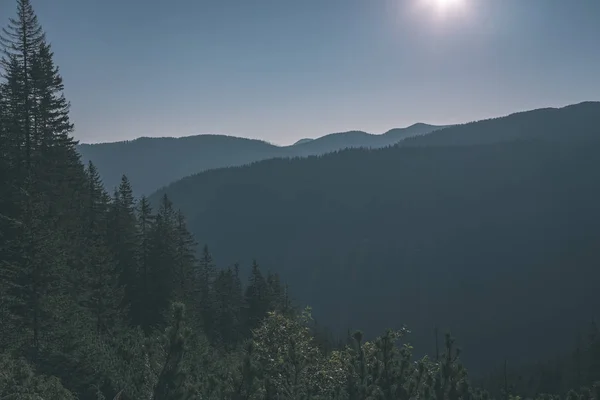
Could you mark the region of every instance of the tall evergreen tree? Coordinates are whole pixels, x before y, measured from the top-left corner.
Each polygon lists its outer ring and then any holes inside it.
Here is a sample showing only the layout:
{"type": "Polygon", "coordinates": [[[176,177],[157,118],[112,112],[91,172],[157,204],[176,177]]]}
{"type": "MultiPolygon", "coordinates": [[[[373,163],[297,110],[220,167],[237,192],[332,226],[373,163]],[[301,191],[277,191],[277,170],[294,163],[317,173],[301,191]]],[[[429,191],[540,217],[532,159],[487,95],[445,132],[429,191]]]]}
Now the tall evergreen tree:
{"type": "Polygon", "coordinates": [[[109,197],[105,191],[98,173],[91,160],[87,167],[88,182],[86,194],[87,211],[81,234],[85,241],[84,245],[85,253],[81,255],[82,267],[82,281],[86,283],[80,291],[80,303],[89,313],[93,320],[93,329],[98,335],[111,330],[120,322],[123,293],[123,288],[119,280],[120,272],[110,252],[106,242],[108,225],[109,197]]]}
{"type": "Polygon", "coordinates": [[[155,222],[150,233],[150,256],[148,262],[148,280],[149,288],[148,293],[149,297],[144,301],[144,305],[148,310],[148,320],[143,322],[146,329],[162,326],[165,321],[164,315],[175,292],[176,278],[174,264],[177,251],[177,234],[175,216],[172,203],[165,195],[160,204],[155,218],[155,222]]]}
{"type": "Polygon", "coordinates": [[[152,400],[182,400],[190,398],[191,394],[185,386],[186,375],[182,367],[183,359],[186,349],[186,340],[189,336],[190,332],[185,326],[184,322],[185,306],[181,303],[174,303],[172,306],[172,324],[166,330],[163,338],[163,347],[164,359],[153,394],[152,400]]]}
{"type": "Polygon", "coordinates": [[[271,304],[269,294],[269,287],[255,259],[253,263],[248,285],[245,292],[245,296],[246,316],[245,320],[247,329],[251,330],[257,327],[263,318],[265,318],[269,309],[271,304]]]}
{"type": "Polygon", "coordinates": [[[237,264],[235,267],[220,271],[214,283],[214,290],[216,297],[215,318],[214,322],[216,334],[219,341],[226,346],[235,346],[241,338],[241,316],[243,297],[242,289],[239,278],[237,264]]]}
{"type": "Polygon", "coordinates": [[[155,222],[155,217],[152,212],[152,208],[147,198],[142,196],[137,206],[137,243],[138,247],[136,256],[138,268],[138,272],[136,278],[136,287],[134,299],[132,299],[131,316],[134,323],[141,326],[146,327],[146,322],[149,318],[148,314],[149,310],[146,306],[145,302],[150,298],[151,294],[150,280],[151,276],[152,239],[151,234],[153,230],[155,222]]]}
{"type": "Polygon", "coordinates": [[[30,172],[36,140],[32,118],[35,112],[34,91],[32,81],[32,68],[35,59],[45,41],[45,35],[31,4],[30,0],[17,0],[17,18],[10,18],[7,27],[2,29],[0,36],[0,43],[6,55],[3,59],[3,64],[7,69],[7,79],[10,87],[16,90],[11,91],[14,96],[10,101],[14,105],[12,118],[15,123],[13,127],[13,134],[19,135],[23,149],[23,155],[22,159],[26,172],[30,172]]]}
{"type": "Polygon", "coordinates": [[[266,278],[267,290],[269,301],[269,310],[272,311],[282,312],[286,307],[286,292],[284,287],[281,283],[280,277],[277,273],[273,273],[269,271],[266,278]]]}
{"type": "Polygon", "coordinates": [[[2,113],[4,141],[1,152],[7,155],[5,165],[10,176],[6,186],[6,210],[9,222],[2,230],[9,229],[11,241],[1,250],[8,256],[0,267],[8,289],[13,322],[31,333],[31,347],[35,355],[52,334],[51,326],[56,327],[58,310],[61,303],[57,298],[63,289],[61,282],[66,274],[65,266],[68,260],[70,231],[66,227],[75,225],[70,200],[76,197],[59,189],[65,180],[77,177],[81,180],[83,172],[73,145],[68,141],[72,126],[68,120],[68,107],[61,109],[55,98],[62,98],[62,82],[52,61],[52,54],[41,27],[31,5],[28,0],[17,0],[17,17],[11,19],[0,35],[0,42],[4,55],[2,59],[5,81],[1,88],[3,109],[2,113]],[[53,160],[71,160],[73,169],[53,168],[52,155],[48,150],[52,147],[61,151],[61,156],[53,160]],[[51,145],[51,138],[62,136],[65,140],[51,145]],[[58,119],[63,125],[55,124],[58,119]]]}
{"type": "Polygon", "coordinates": [[[125,289],[122,308],[129,308],[130,320],[134,320],[132,313],[136,311],[133,305],[135,301],[136,296],[139,291],[138,283],[138,256],[137,258],[139,236],[137,230],[136,204],[131,185],[127,177],[123,175],[119,186],[115,191],[112,201],[109,220],[110,226],[108,234],[108,241],[110,249],[121,275],[120,282],[125,289]]]}
{"type": "Polygon", "coordinates": [[[173,261],[175,280],[175,299],[180,302],[186,305],[186,314],[191,326],[196,327],[200,326],[202,317],[199,301],[198,284],[199,277],[198,270],[198,260],[196,257],[196,249],[197,243],[187,227],[185,219],[180,210],[176,214],[176,247],[175,258],[173,261]]]}
{"type": "Polygon", "coordinates": [[[204,245],[199,262],[199,279],[198,286],[200,306],[201,308],[203,330],[209,337],[213,338],[215,333],[214,330],[214,323],[216,315],[216,298],[213,284],[216,278],[216,269],[210,252],[207,245],[204,245]]]}

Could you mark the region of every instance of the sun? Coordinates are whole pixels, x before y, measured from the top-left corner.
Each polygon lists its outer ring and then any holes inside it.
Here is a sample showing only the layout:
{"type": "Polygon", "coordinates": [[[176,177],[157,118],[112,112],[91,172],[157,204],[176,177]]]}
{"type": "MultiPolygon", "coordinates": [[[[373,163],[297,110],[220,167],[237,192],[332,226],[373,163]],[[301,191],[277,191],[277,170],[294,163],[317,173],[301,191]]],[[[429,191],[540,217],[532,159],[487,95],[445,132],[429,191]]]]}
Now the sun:
{"type": "Polygon", "coordinates": [[[397,23],[403,24],[408,23],[412,25],[414,24],[414,28],[424,32],[428,32],[436,35],[440,34],[445,35],[466,28],[467,26],[477,22],[477,0],[384,0],[395,13],[397,19],[397,23]]]}
{"type": "Polygon", "coordinates": [[[427,0],[431,5],[433,7],[437,9],[437,11],[449,11],[447,10],[458,8],[463,6],[463,0],[427,0]]]}
{"type": "Polygon", "coordinates": [[[434,1],[440,9],[441,8],[445,8],[455,6],[459,4],[460,2],[460,0],[434,0],[434,1]]]}
{"type": "Polygon", "coordinates": [[[430,13],[437,17],[442,18],[448,18],[454,15],[464,13],[466,10],[466,4],[468,0],[419,0],[419,4],[423,12],[430,13]]]}

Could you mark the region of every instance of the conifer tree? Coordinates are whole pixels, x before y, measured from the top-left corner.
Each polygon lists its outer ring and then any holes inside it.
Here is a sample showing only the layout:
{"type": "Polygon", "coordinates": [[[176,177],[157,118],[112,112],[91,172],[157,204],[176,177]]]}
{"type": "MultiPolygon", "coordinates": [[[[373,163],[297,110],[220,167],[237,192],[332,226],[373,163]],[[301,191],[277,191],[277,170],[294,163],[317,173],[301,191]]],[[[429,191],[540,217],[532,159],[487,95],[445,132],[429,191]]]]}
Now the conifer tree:
{"type": "Polygon", "coordinates": [[[81,295],[81,305],[88,310],[93,319],[93,330],[99,335],[111,330],[119,323],[122,316],[121,309],[123,298],[123,288],[120,282],[120,272],[110,252],[106,242],[108,225],[109,197],[105,191],[98,173],[91,160],[87,167],[88,183],[86,194],[87,212],[81,235],[85,241],[84,245],[85,253],[81,255],[84,286],[81,295]]]}
{"type": "Polygon", "coordinates": [[[137,212],[137,220],[138,224],[137,235],[137,243],[138,247],[136,256],[138,268],[138,272],[136,278],[136,288],[134,298],[132,300],[131,317],[134,324],[145,327],[149,318],[148,314],[149,310],[146,306],[146,302],[151,296],[151,288],[150,283],[151,275],[152,239],[151,234],[153,230],[155,221],[155,216],[153,215],[151,205],[146,197],[142,197],[138,203],[137,212]]]}
{"type": "Polygon", "coordinates": [[[191,314],[191,318],[200,318],[196,305],[197,304],[194,291],[195,282],[198,278],[197,269],[197,260],[195,254],[195,248],[197,244],[195,240],[187,228],[185,218],[180,210],[176,214],[176,248],[174,264],[174,272],[176,281],[175,292],[175,296],[177,300],[185,304],[188,311],[187,314],[191,314]]]}
{"type": "Polygon", "coordinates": [[[241,336],[241,309],[243,298],[241,285],[239,279],[237,266],[220,271],[214,285],[214,290],[216,297],[216,301],[215,330],[220,341],[226,346],[230,348],[238,343],[241,336]]]}
{"type": "Polygon", "coordinates": [[[190,398],[191,394],[187,389],[185,385],[186,379],[186,375],[182,368],[184,356],[186,349],[186,340],[189,336],[189,330],[184,326],[185,306],[181,303],[173,303],[172,308],[172,324],[167,328],[163,337],[163,347],[164,359],[153,394],[152,400],[181,400],[190,398]]]}
{"type": "Polygon", "coordinates": [[[249,282],[245,292],[246,322],[246,328],[249,330],[256,328],[264,317],[266,316],[270,306],[269,288],[265,279],[261,272],[259,267],[256,261],[253,261],[249,282]]]}
{"type": "Polygon", "coordinates": [[[33,95],[34,91],[32,81],[32,66],[41,46],[45,41],[45,35],[29,0],[17,0],[17,17],[9,19],[8,27],[2,29],[0,36],[0,43],[6,55],[3,59],[3,64],[7,70],[7,78],[13,97],[10,101],[13,113],[12,119],[15,123],[12,127],[14,135],[19,135],[23,149],[22,159],[26,172],[30,172],[34,155],[36,138],[32,123],[32,117],[34,113],[35,104],[33,95]]]}
{"type": "Polygon", "coordinates": [[[199,277],[198,286],[200,306],[202,317],[202,324],[205,334],[211,338],[214,338],[214,323],[216,316],[216,297],[214,291],[214,283],[216,276],[216,269],[210,252],[207,245],[205,245],[202,250],[202,254],[199,261],[199,277]]]}
{"type": "Polygon", "coordinates": [[[172,204],[166,195],[161,200],[150,235],[150,256],[148,262],[148,296],[143,303],[148,310],[148,320],[144,322],[145,328],[158,327],[164,323],[164,315],[175,293],[176,279],[174,264],[177,250],[177,236],[175,214],[172,204]]]}
{"type": "Polygon", "coordinates": [[[10,305],[13,322],[31,332],[31,347],[36,354],[42,345],[42,337],[51,338],[51,325],[56,325],[60,294],[64,289],[61,282],[67,274],[65,267],[68,263],[70,251],[69,240],[74,232],[67,228],[76,226],[76,211],[70,208],[78,188],[73,186],[73,191],[64,191],[66,181],[77,178],[82,183],[83,171],[69,134],[73,128],[68,119],[68,107],[62,96],[62,82],[52,61],[52,54],[29,0],[17,0],[17,17],[11,19],[0,35],[0,42],[4,55],[2,59],[5,81],[1,86],[3,109],[2,116],[6,141],[2,145],[10,178],[6,187],[6,211],[10,223],[2,229],[10,229],[10,242],[4,249],[8,256],[1,267],[3,277],[10,287],[10,305]],[[60,152],[60,157],[54,157],[51,148],[60,152]],[[68,160],[72,168],[63,168],[68,160]],[[51,141],[60,136],[62,141],[51,141]]]}
{"type": "Polygon", "coordinates": [[[33,129],[37,142],[34,146],[39,149],[39,156],[38,166],[40,183],[46,183],[48,194],[54,202],[67,199],[71,193],[65,191],[73,187],[73,182],[82,178],[79,174],[81,170],[79,159],[76,153],[75,147],[77,143],[70,135],[73,130],[73,125],[69,119],[69,112],[70,106],[63,94],[64,86],[59,72],[52,59],[53,54],[48,43],[42,42],[32,61],[31,82],[33,94],[33,129]]]}
{"type": "Polygon", "coordinates": [[[275,312],[270,312],[253,333],[253,344],[255,348],[256,359],[265,378],[265,398],[288,398],[292,399],[309,398],[321,394],[319,388],[314,384],[317,379],[319,363],[321,356],[307,326],[310,320],[310,310],[308,307],[297,319],[289,319],[275,312]]]}
{"type": "Polygon", "coordinates": [[[120,272],[120,283],[124,290],[122,309],[129,308],[129,318],[132,322],[134,319],[133,313],[137,311],[134,306],[136,296],[139,291],[138,284],[138,256],[137,258],[139,236],[137,230],[136,206],[131,185],[127,177],[123,175],[119,187],[115,189],[110,210],[110,226],[108,234],[108,244],[115,261],[120,272]]]}
{"type": "Polygon", "coordinates": [[[269,271],[266,279],[269,302],[269,310],[281,312],[285,307],[285,292],[284,288],[281,283],[279,275],[277,273],[273,273],[269,271]]]}

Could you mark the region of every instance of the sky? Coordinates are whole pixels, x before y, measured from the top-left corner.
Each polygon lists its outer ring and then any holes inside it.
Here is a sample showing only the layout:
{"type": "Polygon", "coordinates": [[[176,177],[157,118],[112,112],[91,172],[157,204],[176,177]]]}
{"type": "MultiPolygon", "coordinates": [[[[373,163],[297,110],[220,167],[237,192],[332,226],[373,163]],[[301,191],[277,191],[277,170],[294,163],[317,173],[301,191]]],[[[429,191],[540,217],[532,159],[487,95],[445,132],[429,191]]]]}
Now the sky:
{"type": "MultiPolygon", "coordinates": [[[[600,0],[459,0],[443,9],[432,0],[31,0],[55,53],[55,58],[65,82],[65,93],[72,105],[71,117],[76,126],[75,137],[83,143],[108,142],[133,139],[142,136],[183,136],[212,133],[255,138],[282,145],[335,132],[359,129],[376,134],[415,123],[452,124],[505,115],[513,112],[600,99],[600,0]]],[[[15,0],[0,0],[0,25],[15,13],[15,0]]]]}

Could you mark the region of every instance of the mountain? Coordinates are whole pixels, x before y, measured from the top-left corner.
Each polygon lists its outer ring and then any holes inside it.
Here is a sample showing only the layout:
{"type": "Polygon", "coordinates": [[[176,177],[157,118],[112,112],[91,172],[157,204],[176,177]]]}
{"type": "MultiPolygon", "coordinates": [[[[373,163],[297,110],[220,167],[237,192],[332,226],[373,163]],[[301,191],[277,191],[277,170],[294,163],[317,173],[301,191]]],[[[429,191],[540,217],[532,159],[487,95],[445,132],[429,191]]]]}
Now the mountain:
{"type": "Polygon", "coordinates": [[[379,148],[393,144],[407,137],[429,133],[443,127],[424,124],[417,124],[407,128],[395,129],[381,135],[375,135],[362,132],[352,132],[338,133],[311,140],[304,139],[291,146],[276,146],[263,141],[220,135],[201,135],[179,138],[152,138],[144,137],[130,141],[95,144],[79,144],[78,149],[84,162],[93,161],[109,191],[119,184],[122,174],[127,174],[137,194],[149,194],[165,185],[189,175],[211,169],[248,164],[257,161],[278,157],[292,157],[318,155],[346,148],[359,147],[379,148]]]}
{"type": "Polygon", "coordinates": [[[589,125],[598,117],[599,102],[584,102],[560,108],[547,108],[515,113],[505,117],[451,126],[426,136],[421,135],[407,138],[402,145],[432,146],[488,144],[512,140],[530,140],[541,139],[553,141],[574,141],[594,139],[598,133],[599,126],[589,125]]]}
{"type": "Polygon", "coordinates": [[[348,328],[364,327],[367,336],[405,323],[413,332],[410,340],[417,348],[434,351],[434,328],[449,329],[460,341],[467,366],[483,372],[507,359],[512,365],[541,357],[550,346],[559,354],[575,335],[575,329],[594,317],[600,304],[596,289],[600,276],[600,144],[600,103],[589,102],[558,109],[541,109],[453,127],[402,142],[397,146],[374,150],[352,149],[317,157],[266,160],[248,166],[208,171],[187,177],[156,192],[151,199],[155,203],[165,192],[188,217],[188,223],[199,242],[208,244],[220,266],[257,259],[263,268],[278,272],[286,280],[299,303],[314,306],[316,319],[326,321],[342,338],[348,328]]]}
{"type": "Polygon", "coordinates": [[[308,138],[304,138],[302,139],[301,139],[294,143],[293,145],[298,145],[306,143],[314,140],[315,139],[308,138]]]}
{"type": "Polygon", "coordinates": [[[300,144],[296,144],[293,148],[294,152],[293,156],[302,156],[321,155],[348,148],[381,148],[393,145],[407,138],[425,135],[437,130],[442,130],[446,126],[436,126],[420,123],[404,128],[393,129],[383,134],[379,135],[370,134],[362,131],[351,131],[326,135],[317,139],[300,144]]]}

